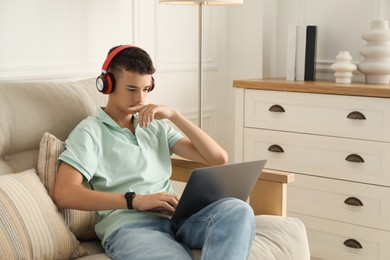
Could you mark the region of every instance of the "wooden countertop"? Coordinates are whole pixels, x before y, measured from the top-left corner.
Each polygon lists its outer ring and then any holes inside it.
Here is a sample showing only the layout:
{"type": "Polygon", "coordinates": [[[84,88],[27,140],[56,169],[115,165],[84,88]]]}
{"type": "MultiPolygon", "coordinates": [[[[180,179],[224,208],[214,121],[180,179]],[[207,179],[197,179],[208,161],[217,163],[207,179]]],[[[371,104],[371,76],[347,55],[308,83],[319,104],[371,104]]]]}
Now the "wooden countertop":
{"type": "Polygon", "coordinates": [[[369,84],[361,83],[341,84],[337,84],[332,81],[288,81],[281,78],[274,78],[270,79],[261,79],[239,80],[233,80],[233,87],[238,88],[279,91],[310,93],[330,94],[356,96],[364,96],[386,98],[390,98],[390,85],[369,84]]]}

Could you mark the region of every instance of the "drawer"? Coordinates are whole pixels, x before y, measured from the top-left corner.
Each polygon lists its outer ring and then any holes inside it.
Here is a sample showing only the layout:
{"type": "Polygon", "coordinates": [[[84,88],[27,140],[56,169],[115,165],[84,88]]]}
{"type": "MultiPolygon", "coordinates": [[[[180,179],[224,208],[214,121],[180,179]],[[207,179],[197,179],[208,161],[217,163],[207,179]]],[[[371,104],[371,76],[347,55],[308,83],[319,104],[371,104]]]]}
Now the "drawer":
{"type": "Polygon", "coordinates": [[[390,186],[390,143],[385,143],[352,139],[330,137],[275,131],[246,128],[244,130],[244,160],[248,161],[259,159],[267,159],[266,168],[333,178],[386,186],[390,186]]]}
{"type": "Polygon", "coordinates": [[[295,182],[288,185],[287,210],[290,212],[324,218],[369,227],[390,231],[390,188],[372,185],[315,177],[295,174],[295,182]]]}
{"type": "Polygon", "coordinates": [[[305,225],[309,242],[310,251],[312,257],[317,259],[332,260],[386,260],[390,259],[390,248],[388,244],[390,240],[390,233],[388,232],[335,221],[295,214],[291,213],[289,216],[299,218],[305,225]]]}
{"type": "Polygon", "coordinates": [[[249,127],[306,133],[318,134],[379,141],[390,141],[390,99],[319,94],[300,93],[254,90],[245,90],[245,117],[244,126],[249,127]],[[360,117],[365,118],[359,120],[360,117]]]}

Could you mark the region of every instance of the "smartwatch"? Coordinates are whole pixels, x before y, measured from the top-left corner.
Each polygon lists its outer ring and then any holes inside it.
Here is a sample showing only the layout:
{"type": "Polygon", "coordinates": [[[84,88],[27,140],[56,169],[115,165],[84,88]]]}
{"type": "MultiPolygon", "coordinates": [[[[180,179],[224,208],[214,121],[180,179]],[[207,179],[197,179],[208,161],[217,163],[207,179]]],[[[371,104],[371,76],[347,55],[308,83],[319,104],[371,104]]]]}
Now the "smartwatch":
{"type": "Polygon", "coordinates": [[[127,208],[129,209],[133,209],[133,205],[132,204],[133,200],[136,195],[135,192],[126,192],[124,196],[126,200],[127,204],[127,208]]]}

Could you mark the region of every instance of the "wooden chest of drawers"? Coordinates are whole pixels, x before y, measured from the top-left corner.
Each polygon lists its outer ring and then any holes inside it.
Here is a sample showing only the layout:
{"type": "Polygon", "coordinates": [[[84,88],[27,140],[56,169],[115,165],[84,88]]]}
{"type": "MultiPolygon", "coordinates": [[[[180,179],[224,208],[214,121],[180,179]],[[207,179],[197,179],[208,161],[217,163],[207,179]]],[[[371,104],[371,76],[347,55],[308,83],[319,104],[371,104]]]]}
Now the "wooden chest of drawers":
{"type": "Polygon", "coordinates": [[[390,172],[390,86],[378,86],[361,84],[343,85],[326,82],[290,82],[274,80],[251,80],[249,81],[235,81],[236,97],[235,161],[262,159],[268,159],[266,168],[291,172],[295,173],[295,182],[288,186],[287,215],[298,217],[306,224],[311,252],[313,259],[390,259],[390,172]]]}

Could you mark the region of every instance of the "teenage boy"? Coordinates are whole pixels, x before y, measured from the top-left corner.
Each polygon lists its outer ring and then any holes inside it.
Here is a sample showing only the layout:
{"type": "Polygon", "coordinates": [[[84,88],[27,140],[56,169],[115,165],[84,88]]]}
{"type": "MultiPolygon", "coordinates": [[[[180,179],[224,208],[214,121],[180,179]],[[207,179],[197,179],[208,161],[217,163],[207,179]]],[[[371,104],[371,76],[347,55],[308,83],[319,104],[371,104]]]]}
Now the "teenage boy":
{"type": "Polygon", "coordinates": [[[98,110],[96,116],[85,119],[73,130],[66,141],[66,149],[59,158],[60,165],[55,188],[54,198],[58,208],[70,208],[84,210],[99,211],[99,221],[95,228],[107,255],[112,259],[192,259],[191,249],[202,249],[202,259],[247,259],[254,236],[255,225],[253,211],[247,203],[231,198],[219,200],[183,221],[179,226],[175,226],[167,219],[145,211],[160,209],[174,211],[179,199],[172,189],[170,182],[171,170],[170,155],[174,153],[182,157],[209,165],[225,164],[228,160],[226,151],[204,132],[171,107],[146,103],[146,96],[155,87],[152,75],[155,71],[151,58],[145,51],[138,47],[127,45],[121,45],[111,49],[103,66],[102,73],[97,79],[97,87],[100,92],[109,95],[106,106],[98,110]],[[87,189],[82,184],[83,180],[88,181],[94,189],[87,189]],[[184,135],[169,125],[165,120],[172,122],[184,135]]]}

